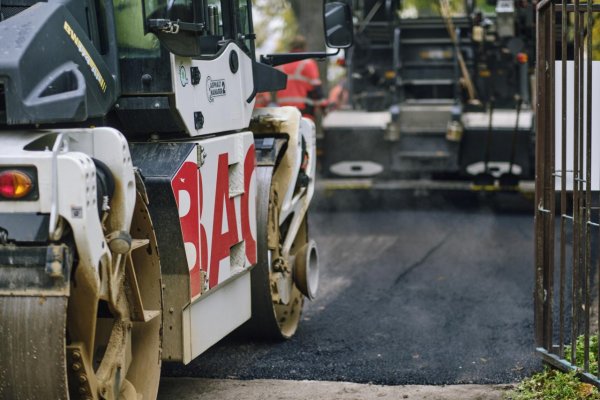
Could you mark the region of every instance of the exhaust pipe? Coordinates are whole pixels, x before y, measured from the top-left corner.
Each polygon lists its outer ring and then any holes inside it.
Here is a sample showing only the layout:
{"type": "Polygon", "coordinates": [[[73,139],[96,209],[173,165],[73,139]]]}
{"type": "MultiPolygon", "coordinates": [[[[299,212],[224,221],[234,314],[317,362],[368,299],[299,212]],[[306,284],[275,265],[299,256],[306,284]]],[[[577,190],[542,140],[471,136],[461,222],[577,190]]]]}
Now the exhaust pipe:
{"type": "Polygon", "coordinates": [[[316,244],[314,240],[311,240],[297,253],[294,268],[294,281],[299,289],[305,296],[311,300],[315,299],[318,290],[319,280],[319,268],[317,248],[316,244]]]}

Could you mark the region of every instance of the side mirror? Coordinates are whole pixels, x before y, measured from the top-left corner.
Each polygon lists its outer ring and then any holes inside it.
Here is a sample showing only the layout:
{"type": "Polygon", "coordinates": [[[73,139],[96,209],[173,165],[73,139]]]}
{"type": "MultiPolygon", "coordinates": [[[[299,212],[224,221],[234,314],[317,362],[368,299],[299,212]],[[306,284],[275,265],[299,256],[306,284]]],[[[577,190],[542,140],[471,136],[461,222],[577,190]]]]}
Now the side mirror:
{"type": "Polygon", "coordinates": [[[325,41],[328,47],[332,48],[343,49],[351,47],[353,44],[353,22],[351,8],[347,2],[338,0],[324,0],[323,14],[324,16],[325,41]]]}

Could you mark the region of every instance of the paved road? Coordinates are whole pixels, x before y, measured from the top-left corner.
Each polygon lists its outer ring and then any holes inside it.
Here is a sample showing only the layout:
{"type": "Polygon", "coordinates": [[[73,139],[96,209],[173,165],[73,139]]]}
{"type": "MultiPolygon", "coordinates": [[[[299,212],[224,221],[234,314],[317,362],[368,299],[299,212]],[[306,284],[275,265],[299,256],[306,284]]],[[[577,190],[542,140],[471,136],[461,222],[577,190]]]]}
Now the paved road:
{"type": "Polygon", "coordinates": [[[167,376],[185,377],[338,381],[392,385],[417,384],[424,385],[509,383],[520,379],[541,367],[533,352],[532,298],[533,282],[533,220],[531,213],[499,212],[479,203],[455,198],[444,202],[417,201],[408,209],[379,211],[373,208],[365,211],[313,212],[310,227],[319,245],[323,272],[320,298],[305,307],[302,327],[291,341],[276,344],[247,342],[236,339],[227,339],[186,367],[166,365],[163,373],[167,376]]]}

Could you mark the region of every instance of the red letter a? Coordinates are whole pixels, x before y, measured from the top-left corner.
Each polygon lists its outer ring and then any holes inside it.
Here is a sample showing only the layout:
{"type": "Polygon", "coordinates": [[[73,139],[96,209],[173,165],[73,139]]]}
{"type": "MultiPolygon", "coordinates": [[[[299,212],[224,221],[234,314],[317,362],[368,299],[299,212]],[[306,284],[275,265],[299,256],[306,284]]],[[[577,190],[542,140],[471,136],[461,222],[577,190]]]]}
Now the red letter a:
{"type": "Polygon", "coordinates": [[[209,285],[211,288],[217,285],[219,280],[219,269],[220,261],[229,256],[230,248],[238,242],[238,235],[234,201],[229,196],[229,176],[228,153],[220,155],[218,161],[217,178],[215,198],[215,204],[212,239],[212,245],[209,278],[209,285]],[[223,212],[225,206],[227,217],[227,232],[222,232],[223,226],[223,212]]]}

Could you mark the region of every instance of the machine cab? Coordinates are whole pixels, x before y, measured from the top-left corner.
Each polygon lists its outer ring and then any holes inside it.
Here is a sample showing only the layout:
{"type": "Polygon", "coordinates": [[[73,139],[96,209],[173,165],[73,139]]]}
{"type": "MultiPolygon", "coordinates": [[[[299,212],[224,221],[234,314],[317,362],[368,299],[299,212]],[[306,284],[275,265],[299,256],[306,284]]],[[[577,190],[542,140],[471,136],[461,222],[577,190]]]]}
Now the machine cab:
{"type": "MultiPolygon", "coordinates": [[[[274,91],[285,88],[287,77],[273,67],[277,63],[258,63],[255,58],[255,47],[250,0],[145,0],[138,2],[115,0],[116,27],[120,58],[122,96],[114,110],[126,131],[134,133],[178,134],[185,133],[189,136],[200,136],[248,128],[257,92],[274,91]]],[[[349,4],[344,1],[324,0],[323,12],[327,44],[333,48],[348,48],[352,43],[352,22],[349,4]]],[[[327,53],[306,53],[292,57],[325,58],[327,53]]],[[[283,62],[291,62],[290,55],[283,55],[283,62]]]]}
{"type": "Polygon", "coordinates": [[[115,108],[116,114],[125,131],[134,134],[145,134],[203,136],[225,131],[239,130],[248,127],[253,107],[254,91],[253,67],[254,61],[254,35],[252,31],[251,8],[250,0],[145,0],[141,2],[114,1],[121,76],[122,95],[115,108]]]}

